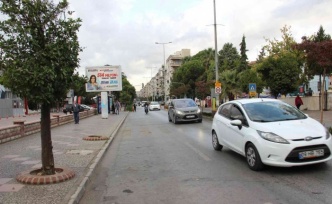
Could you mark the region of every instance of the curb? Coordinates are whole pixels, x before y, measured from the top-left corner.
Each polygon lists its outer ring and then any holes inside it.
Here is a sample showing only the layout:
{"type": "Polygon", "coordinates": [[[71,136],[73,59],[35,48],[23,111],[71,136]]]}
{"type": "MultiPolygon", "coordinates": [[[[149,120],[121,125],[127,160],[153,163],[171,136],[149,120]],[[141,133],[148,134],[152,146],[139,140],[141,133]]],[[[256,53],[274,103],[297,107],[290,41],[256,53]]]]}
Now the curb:
{"type": "Polygon", "coordinates": [[[74,194],[71,196],[69,201],[68,204],[78,204],[81,199],[90,180],[90,177],[94,171],[99,162],[103,157],[105,153],[109,147],[118,131],[126,119],[130,112],[127,112],[126,116],[125,116],[115,129],[110,136],[109,140],[105,143],[90,166],[88,167],[88,171],[85,176],[84,174],[83,176],[83,180],[82,180],[74,194]]]}

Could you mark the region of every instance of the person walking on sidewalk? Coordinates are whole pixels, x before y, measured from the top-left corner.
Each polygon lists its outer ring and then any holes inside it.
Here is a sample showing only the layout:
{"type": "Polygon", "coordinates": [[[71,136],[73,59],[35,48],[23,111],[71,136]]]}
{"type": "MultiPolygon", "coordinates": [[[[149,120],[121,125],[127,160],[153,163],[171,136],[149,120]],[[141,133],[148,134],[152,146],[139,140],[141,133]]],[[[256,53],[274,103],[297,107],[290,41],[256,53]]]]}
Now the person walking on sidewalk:
{"type": "Polygon", "coordinates": [[[133,104],[134,112],[136,112],[136,103],[133,104]]]}
{"type": "Polygon", "coordinates": [[[295,104],[298,109],[300,109],[300,106],[303,105],[303,102],[300,96],[299,95],[298,93],[297,96],[295,99],[295,104]]]}
{"type": "Polygon", "coordinates": [[[74,101],[74,104],[72,108],[74,117],[75,124],[79,124],[79,117],[80,105],[75,102],[77,101],[74,101]]]}
{"type": "Polygon", "coordinates": [[[119,113],[121,106],[120,102],[117,100],[115,104],[115,112],[118,116],[119,114],[119,113]]]}

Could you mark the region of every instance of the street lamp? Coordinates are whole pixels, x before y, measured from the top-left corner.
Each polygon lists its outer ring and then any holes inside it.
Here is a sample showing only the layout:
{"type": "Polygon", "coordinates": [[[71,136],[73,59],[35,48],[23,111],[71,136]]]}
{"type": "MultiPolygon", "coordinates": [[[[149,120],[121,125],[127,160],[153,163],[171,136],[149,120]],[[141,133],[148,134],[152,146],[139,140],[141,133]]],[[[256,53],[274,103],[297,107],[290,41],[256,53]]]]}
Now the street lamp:
{"type": "Polygon", "coordinates": [[[166,68],[165,53],[165,44],[169,44],[173,42],[155,42],[155,44],[159,44],[163,45],[163,49],[164,61],[163,76],[164,80],[163,85],[164,83],[164,100],[166,103],[166,91],[165,80],[166,68]]]}
{"type": "MultiPolygon", "coordinates": [[[[218,61],[217,40],[217,35],[216,18],[216,11],[215,0],[214,1],[214,26],[215,48],[215,66],[216,82],[217,84],[219,79],[218,74],[218,61]]],[[[220,106],[219,105],[219,93],[216,93],[216,107],[220,106]]]]}

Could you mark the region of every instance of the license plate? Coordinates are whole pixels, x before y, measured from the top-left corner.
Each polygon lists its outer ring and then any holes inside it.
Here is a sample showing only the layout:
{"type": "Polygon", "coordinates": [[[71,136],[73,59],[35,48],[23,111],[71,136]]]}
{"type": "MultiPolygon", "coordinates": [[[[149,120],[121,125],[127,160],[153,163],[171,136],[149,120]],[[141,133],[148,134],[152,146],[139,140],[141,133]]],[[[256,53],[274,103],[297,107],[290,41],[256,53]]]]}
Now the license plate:
{"type": "Polygon", "coordinates": [[[189,115],[185,117],[189,118],[195,118],[195,116],[193,115],[189,115]]]}
{"type": "Polygon", "coordinates": [[[314,150],[310,151],[300,152],[298,156],[299,156],[299,159],[304,159],[313,158],[317,157],[324,156],[324,149],[317,149],[319,150],[314,150]]]}

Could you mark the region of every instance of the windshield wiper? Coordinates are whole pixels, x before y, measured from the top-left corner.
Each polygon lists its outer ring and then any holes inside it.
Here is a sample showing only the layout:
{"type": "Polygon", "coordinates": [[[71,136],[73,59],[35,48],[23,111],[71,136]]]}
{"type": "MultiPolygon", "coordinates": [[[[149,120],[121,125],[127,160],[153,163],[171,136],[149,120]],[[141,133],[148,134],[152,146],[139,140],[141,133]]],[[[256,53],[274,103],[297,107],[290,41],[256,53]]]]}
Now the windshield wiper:
{"type": "Polygon", "coordinates": [[[270,120],[256,119],[258,120],[252,120],[255,122],[274,122],[270,120]]]}

